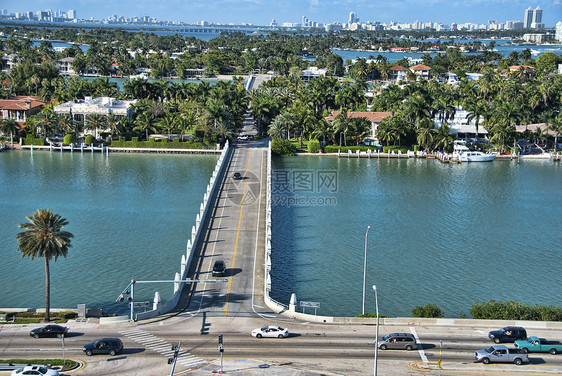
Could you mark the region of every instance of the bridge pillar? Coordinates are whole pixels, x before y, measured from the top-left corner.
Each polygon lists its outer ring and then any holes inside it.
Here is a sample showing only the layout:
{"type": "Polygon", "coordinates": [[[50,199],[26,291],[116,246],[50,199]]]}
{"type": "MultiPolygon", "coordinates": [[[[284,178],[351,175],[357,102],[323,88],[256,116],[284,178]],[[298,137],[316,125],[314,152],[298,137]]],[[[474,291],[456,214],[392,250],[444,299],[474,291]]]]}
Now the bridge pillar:
{"type": "MultiPolygon", "coordinates": [[[[179,290],[180,284],[179,282],[174,282],[174,294],[179,290]]],[[[176,271],[174,279],[176,281],[181,280],[181,276],[176,271]]]]}
{"type": "Polygon", "coordinates": [[[289,311],[293,313],[297,312],[296,311],[297,300],[296,295],[295,293],[292,293],[289,306],[289,311]]]}
{"type": "Polygon", "coordinates": [[[186,259],[185,255],[182,255],[181,259],[181,263],[180,272],[181,276],[183,276],[185,271],[186,265],[186,259]]]}
{"type": "Polygon", "coordinates": [[[153,303],[153,310],[159,310],[161,305],[161,300],[159,292],[157,291],[154,296],[153,303]]]}

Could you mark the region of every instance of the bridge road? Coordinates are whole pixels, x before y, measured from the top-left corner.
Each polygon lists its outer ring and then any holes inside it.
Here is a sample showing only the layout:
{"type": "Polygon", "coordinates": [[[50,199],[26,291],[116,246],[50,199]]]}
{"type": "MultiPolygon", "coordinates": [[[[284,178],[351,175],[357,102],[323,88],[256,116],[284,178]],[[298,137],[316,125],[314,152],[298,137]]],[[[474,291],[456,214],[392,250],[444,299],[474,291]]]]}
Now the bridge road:
{"type": "Polygon", "coordinates": [[[212,199],[214,206],[209,217],[203,224],[204,233],[203,240],[195,248],[194,260],[187,277],[204,280],[224,277],[212,277],[212,268],[215,260],[224,260],[227,268],[225,278],[229,281],[212,283],[199,282],[185,289],[176,311],[195,316],[202,313],[207,317],[261,317],[274,318],[278,316],[265,307],[263,300],[264,281],[263,276],[265,231],[265,206],[266,192],[264,188],[266,181],[266,161],[268,140],[240,141],[232,147],[228,167],[220,182],[220,190],[212,199]],[[243,178],[236,181],[233,177],[234,172],[239,172],[243,178]]]}

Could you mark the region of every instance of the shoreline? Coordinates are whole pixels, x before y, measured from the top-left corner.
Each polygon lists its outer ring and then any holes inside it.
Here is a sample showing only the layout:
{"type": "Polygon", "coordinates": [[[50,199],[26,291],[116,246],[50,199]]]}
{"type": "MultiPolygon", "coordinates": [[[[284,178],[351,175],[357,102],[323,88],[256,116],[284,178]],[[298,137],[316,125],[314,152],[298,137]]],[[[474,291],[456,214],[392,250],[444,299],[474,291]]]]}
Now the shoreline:
{"type": "MultiPolygon", "coordinates": [[[[447,159],[441,160],[437,155],[433,154],[418,156],[412,153],[403,154],[387,153],[369,153],[361,152],[360,154],[354,153],[307,153],[294,153],[296,157],[305,156],[315,156],[320,157],[324,156],[331,157],[347,158],[390,159],[435,159],[445,163],[451,162],[454,163],[466,163],[451,159],[447,159]]],[[[216,154],[222,151],[219,149],[185,149],[163,148],[131,148],[115,147],[107,146],[107,152],[118,153],[179,154],[216,154]]],[[[546,154],[512,155],[497,155],[494,160],[545,160],[560,161],[562,158],[561,154],[556,154],[544,153],[546,154]]],[[[14,150],[31,150],[31,145],[6,144],[5,151],[14,150]]],[[[33,146],[33,150],[44,151],[56,151],[61,152],[66,151],[70,151],[70,149],[61,150],[60,147],[52,148],[49,146],[33,146]]],[[[70,152],[94,152],[88,147],[82,151],[79,147],[70,152]]],[[[94,151],[102,151],[101,147],[97,148],[95,146],[94,151]]]]}

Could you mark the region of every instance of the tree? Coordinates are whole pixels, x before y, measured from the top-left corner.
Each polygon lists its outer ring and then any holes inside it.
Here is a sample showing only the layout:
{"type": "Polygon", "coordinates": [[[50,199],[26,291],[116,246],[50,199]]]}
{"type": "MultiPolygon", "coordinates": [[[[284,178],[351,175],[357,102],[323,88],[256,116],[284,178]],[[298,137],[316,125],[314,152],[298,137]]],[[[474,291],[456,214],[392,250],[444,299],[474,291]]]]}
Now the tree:
{"type": "Polygon", "coordinates": [[[45,282],[46,292],[45,315],[45,321],[50,321],[50,275],[49,262],[52,260],[56,261],[60,255],[66,258],[69,246],[71,248],[71,239],[74,235],[67,231],[61,230],[69,223],[66,219],[48,209],[38,209],[33,215],[26,217],[29,223],[22,223],[17,227],[25,229],[16,235],[18,243],[18,250],[22,253],[22,257],[29,257],[33,260],[36,257],[45,259],[45,282]]]}
{"type": "Polygon", "coordinates": [[[154,125],[154,119],[151,114],[150,112],[144,112],[138,116],[134,121],[135,125],[136,126],[132,129],[135,131],[140,131],[145,132],[146,138],[147,141],[149,136],[149,131],[153,131],[152,132],[156,131],[156,129],[154,125]]]}
{"type": "Polygon", "coordinates": [[[11,118],[7,118],[2,120],[1,127],[2,133],[5,135],[10,134],[10,143],[13,144],[13,134],[19,132],[19,129],[15,120],[11,118]]]}
{"type": "Polygon", "coordinates": [[[436,138],[436,142],[435,146],[438,148],[441,146],[444,152],[447,151],[454,142],[455,137],[450,133],[451,129],[449,125],[445,123],[443,123],[437,130],[436,138]]]}
{"type": "Polygon", "coordinates": [[[94,130],[94,135],[95,139],[97,139],[98,129],[105,129],[106,121],[106,116],[100,114],[94,113],[86,115],[85,120],[85,128],[90,130],[94,130]]]}

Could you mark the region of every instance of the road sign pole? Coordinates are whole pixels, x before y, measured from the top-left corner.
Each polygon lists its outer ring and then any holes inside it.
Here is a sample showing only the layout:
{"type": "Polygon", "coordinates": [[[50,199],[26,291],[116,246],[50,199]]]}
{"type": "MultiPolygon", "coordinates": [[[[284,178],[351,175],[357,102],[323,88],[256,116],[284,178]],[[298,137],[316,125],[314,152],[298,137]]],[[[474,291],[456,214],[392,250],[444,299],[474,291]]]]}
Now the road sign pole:
{"type": "Polygon", "coordinates": [[[219,347],[218,347],[220,354],[220,374],[223,374],[223,354],[224,350],[223,345],[223,336],[221,333],[218,337],[219,347]]]}

